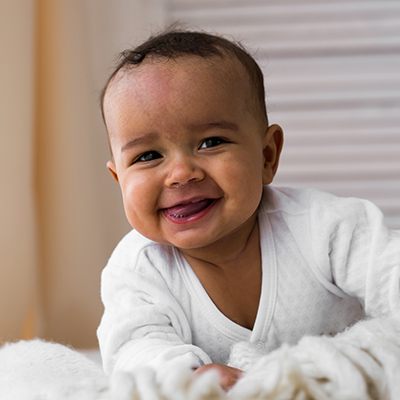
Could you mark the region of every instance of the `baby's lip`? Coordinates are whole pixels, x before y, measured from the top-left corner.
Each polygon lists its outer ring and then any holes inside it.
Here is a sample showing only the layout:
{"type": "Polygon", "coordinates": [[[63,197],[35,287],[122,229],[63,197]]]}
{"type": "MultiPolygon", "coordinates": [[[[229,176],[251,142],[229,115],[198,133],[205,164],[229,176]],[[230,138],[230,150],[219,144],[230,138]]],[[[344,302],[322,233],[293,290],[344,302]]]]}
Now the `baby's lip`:
{"type": "Polygon", "coordinates": [[[218,199],[215,197],[195,196],[197,197],[186,198],[188,199],[182,199],[172,202],[169,204],[161,208],[162,211],[174,208],[185,206],[192,203],[197,203],[208,200],[211,201],[218,199]]]}

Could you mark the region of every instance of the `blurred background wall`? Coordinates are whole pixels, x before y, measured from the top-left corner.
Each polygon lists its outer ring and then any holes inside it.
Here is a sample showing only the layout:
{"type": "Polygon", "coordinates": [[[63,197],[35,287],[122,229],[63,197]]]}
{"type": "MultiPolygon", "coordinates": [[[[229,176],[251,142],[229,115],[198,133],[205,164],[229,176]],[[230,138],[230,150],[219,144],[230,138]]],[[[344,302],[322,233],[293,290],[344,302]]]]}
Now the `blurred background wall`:
{"type": "Polygon", "coordinates": [[[100,90],[114,63],[116,55],[125,48],[131,46],[164,25],[157,2],[148,1],[66,0],[0,0],[0,88],[1,179],[0,218],[0,342],[38,336],[80,347],[96,346],[95,330],[102,311],[99,295],[100,272],[117,241],[129,228],[124,219],[117,187],[108,176],[105,166],[108,156],[106,136],[101,120],[98,104],[100,90]]]}
{"type": "Polygon", "coordinates": [[[176,21],[189,28],[204,29],[242,41],[257,59],[264,70],[270,121],[280,123],[286,132],[286,146],[276,183],[281,185],[314,186],[340,194],[367,197],[383,208],[389,226],[400,228],[400,3],[395,0],[282,0],[196,0],[0,0],[0,7],[0,164],[1,187],[0,210],[0,342],[38,336],[79,347],[96,347],[95,331],[102,311],[99,295],[100,272],[116,243],[129,228],[123,216],[118,189],[108,176],[105,166],[108,156],[107,142],[98,107],[98,96],[118,52],[139,42],[150,34],[176,21]]]}

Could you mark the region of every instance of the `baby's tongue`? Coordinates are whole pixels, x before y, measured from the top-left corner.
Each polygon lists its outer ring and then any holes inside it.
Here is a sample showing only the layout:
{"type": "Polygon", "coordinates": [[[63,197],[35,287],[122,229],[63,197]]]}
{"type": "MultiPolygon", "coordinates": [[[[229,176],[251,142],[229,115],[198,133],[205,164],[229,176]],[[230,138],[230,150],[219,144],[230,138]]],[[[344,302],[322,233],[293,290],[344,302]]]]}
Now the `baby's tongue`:
{"type": "Polygon", "coordinates": [[[168,216],[175,218],[184,218],[195,214],[201,211],[207,207],[211,204],[212,200],[208,199],[207,199],[202,200],[197,202],[178,205],[167,209],[165,211],[168,216]]]}

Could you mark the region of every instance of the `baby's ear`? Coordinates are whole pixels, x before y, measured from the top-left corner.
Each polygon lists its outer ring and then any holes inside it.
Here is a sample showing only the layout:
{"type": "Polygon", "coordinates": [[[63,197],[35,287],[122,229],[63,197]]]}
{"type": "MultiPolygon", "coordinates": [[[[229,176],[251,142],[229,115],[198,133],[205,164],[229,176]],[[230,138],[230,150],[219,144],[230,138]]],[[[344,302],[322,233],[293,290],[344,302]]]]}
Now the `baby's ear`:
{"type": "Polygon", "coordinates": [[[110,160],[110,161],[107,162],[106,166],[109,171],[116,182],[119,182],[118,177],[115,166],[114,162],[110,160]]]}
{"type": "Polygon", "coordinates": [[[268,127],[265,133],[263,141],[264,166],[263,175],[263,184],[270,184],[274,177],[278,168],[280,156],[283,144],[283,133],[282,128],[278,125],[275,124],[268,127]]]}

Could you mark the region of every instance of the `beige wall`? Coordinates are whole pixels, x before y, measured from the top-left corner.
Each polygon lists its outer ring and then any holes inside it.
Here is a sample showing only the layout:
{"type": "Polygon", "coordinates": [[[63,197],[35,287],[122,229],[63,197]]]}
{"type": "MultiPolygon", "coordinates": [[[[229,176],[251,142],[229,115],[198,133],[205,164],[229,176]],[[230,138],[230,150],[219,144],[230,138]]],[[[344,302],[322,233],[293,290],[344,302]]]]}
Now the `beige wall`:
{"type": "Polygon", "coordinates": [[[0,110],[2,180],[3,186],[0,207],[2,227],[0,235],[0,340],[4,341],[37,335],[79,347],[91,347],[96,345],[95,330],[102,311],[99,295],[99,282],[100,272],[115,244],[128,228],[123,215],[118,190],[106,173],[105,164],[108,157],[106,139],[98,108],[98,96],[102,85],[111,68],[117,52],[147,36],[150,32],[162,27],[163,11],[159,2],[133,1],[59,0],[11,1],[0,4],[1,77],[0,110]]]}
{"type": "Polygon", "coordinates": [[[21,333],[21,329],[34,297],[36,274],[36,231],[32,180],[33,176],[33,133],[34,117],[33,113],[34,77],[33,63],[34,55],[34,24],[32,16],[34,7],[33,1],[15,2],[0,2],[0,47],[1,51],[0,74],[0,131],[1,135],[0,148],[0,180],[2,184],[0,214],[0,252],[1,256],[0,267],[0,338],[12,338],[21,333]]]}

